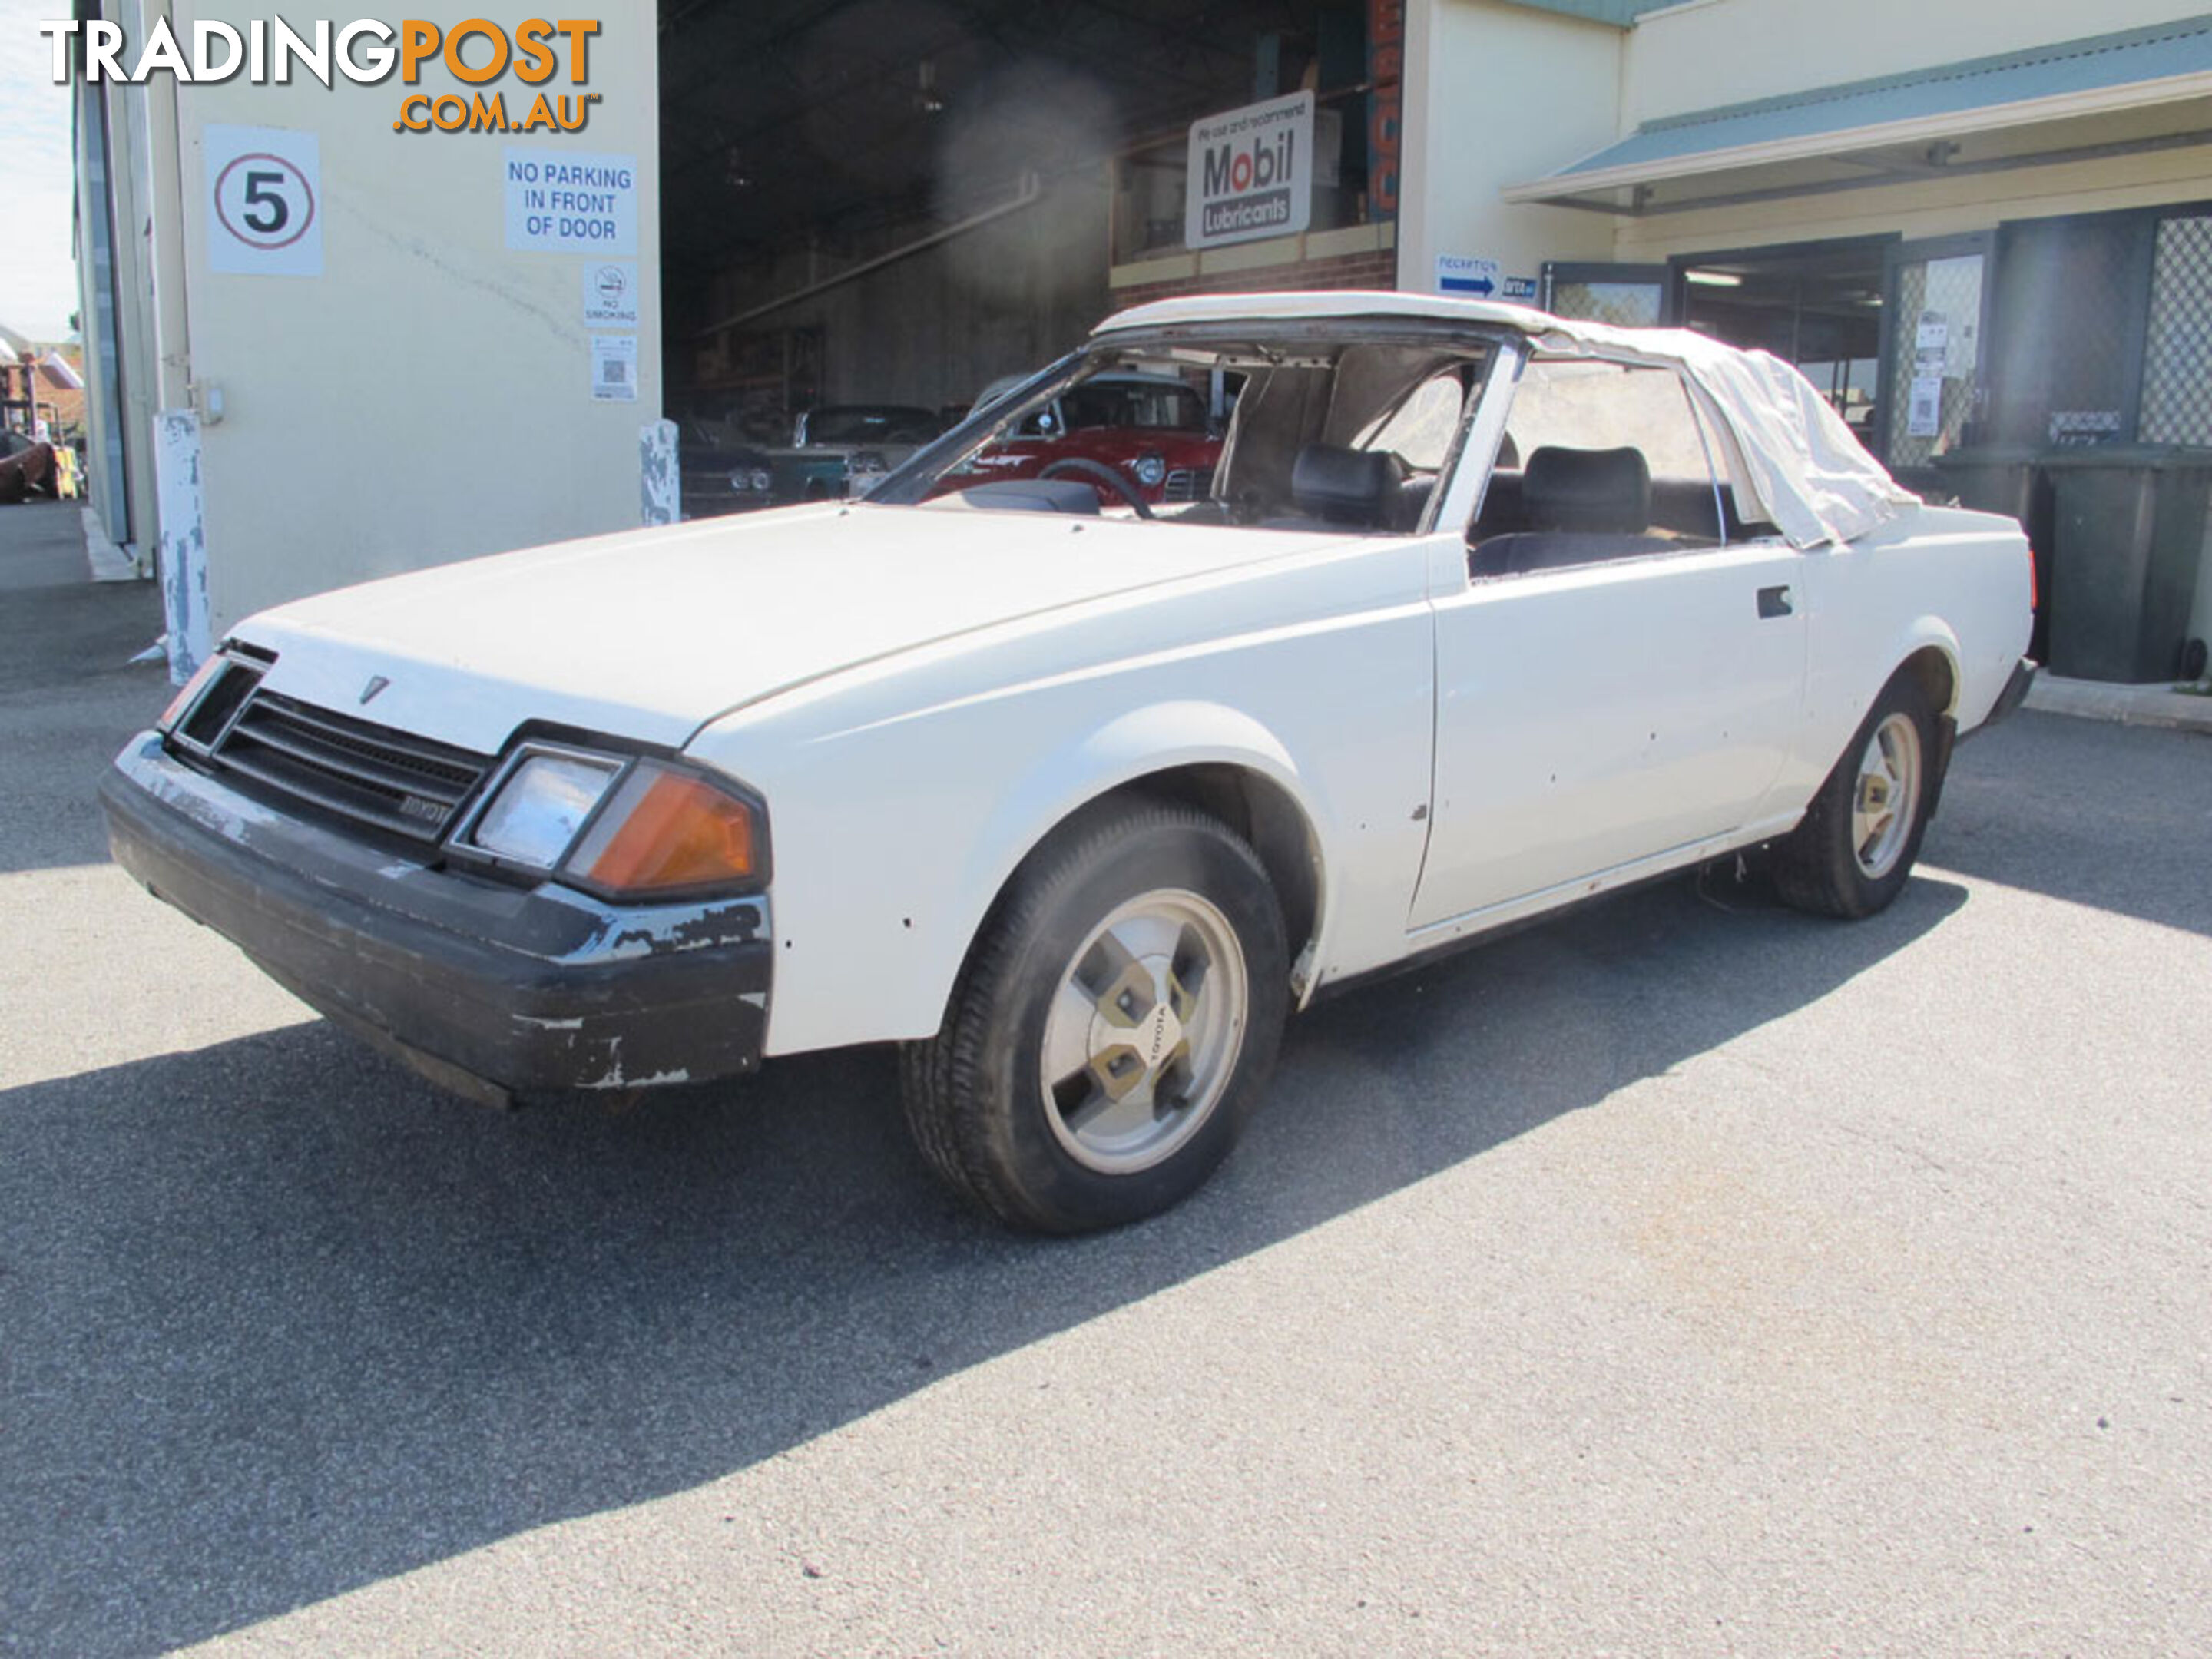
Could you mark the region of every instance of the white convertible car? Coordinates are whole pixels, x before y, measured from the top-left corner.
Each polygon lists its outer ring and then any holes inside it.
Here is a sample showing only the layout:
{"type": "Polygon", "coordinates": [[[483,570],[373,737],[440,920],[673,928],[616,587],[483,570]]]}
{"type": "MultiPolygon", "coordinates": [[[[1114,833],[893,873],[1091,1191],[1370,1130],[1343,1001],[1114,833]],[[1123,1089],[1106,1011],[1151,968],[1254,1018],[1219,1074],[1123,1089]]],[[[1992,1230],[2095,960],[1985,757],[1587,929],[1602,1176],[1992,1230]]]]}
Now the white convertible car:
{"type": "Polygon", "coordinates": [[[848,1043],[902,1043],[906,1115],[924,1153],[951,1184],[1013,1224],[1075,1231],[1156,1212],[1204,1181],[1258,1103],[1286,1015],[1328,988],[1579,900],[1744,849],[1767,848],[1780,892],[1809,911],[1856,917],[1884,907],[1907,879],[1957,737],[2006,713],[2027,690],[2032,561],[2012,521],[1924,505],[1892,483],[1793,368],[1682,333],[1615,331],[1499,305],[1379,294],[1209,297],[1152,305],[1111,318],[1081,349],[920,453],[869,499],[613,536],[453,565],[288,605],[245,622],[155,726],[127,745],[103,790],[116,855],[149,889],[228,937],[311,1004],[456,1091],[490,1098],[574,1087],[626,1090],[745,1073],[767,1058],[848,1043]],[[1236,393],[1211,498],[1158,507],[1079,476],[977,483],[969,458],[1086,376],[1137,372],[1236,393]]]}

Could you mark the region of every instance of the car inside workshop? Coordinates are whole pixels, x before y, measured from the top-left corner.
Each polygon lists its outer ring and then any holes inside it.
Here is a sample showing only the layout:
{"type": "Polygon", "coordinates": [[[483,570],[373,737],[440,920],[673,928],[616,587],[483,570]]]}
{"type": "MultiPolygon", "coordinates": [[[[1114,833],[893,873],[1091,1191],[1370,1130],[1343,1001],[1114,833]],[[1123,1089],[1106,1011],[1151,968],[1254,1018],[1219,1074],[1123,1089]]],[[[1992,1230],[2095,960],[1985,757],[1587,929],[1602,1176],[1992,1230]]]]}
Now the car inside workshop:
{"type": "MultiPolygon", "coordinates": [[[[1304,94],[1312,103],[1310,229],[1322,234],[1386,222],[1393,155],[1372,146],[1376,87],[1375,36],[1399,27],[1395,9],[1306,3],[1083,6],[1048,13],[1026,6],[853,3],[775,8],[671,3],[660,13],[662,242],[668,413],[683,432],[688,513],[856,495],[973,407],[1063,354],[1117,304],[1114,274],[1161,250],[1182,252],[1188,130],[1199,117],[1304,94]]],[[[1184,390],[1091,395],[1033,417],[1017,447],[983,460],[998,477],[1050,464],[1023,452],[1071,445],[1069,459],[1106,466],[1157,502],[1170,489],[1201,495],[1234,392],[1199,379],[1184,390]]]]}

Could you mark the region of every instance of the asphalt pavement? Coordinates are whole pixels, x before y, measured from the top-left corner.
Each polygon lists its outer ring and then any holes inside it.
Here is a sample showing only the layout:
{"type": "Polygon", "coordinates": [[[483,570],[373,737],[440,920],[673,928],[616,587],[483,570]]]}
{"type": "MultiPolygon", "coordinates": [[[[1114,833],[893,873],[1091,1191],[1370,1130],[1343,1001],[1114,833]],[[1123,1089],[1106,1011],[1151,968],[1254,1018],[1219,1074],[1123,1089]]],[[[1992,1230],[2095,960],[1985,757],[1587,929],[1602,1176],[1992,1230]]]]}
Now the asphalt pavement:
{"type": "Polygon", "coordinates": [[[1723,877],[1671,883],[1332,1003],[1294,1024],[1270,1100],[1240,1153],[1194,1202],[1147,1226],[1070,1243],[1012,1238],[953,1205],[903,1141],[889,1054],[869,1050],[780,1062],[748,1086],[689,1091],[619,1115],[581,1103],[502,1115],[449,1100],[346,1040],[106,862],[91,788],[107,757],[167,695],[161,672],[123,665],[159,628],[150,589],[87,586],[70,508],[0,512],[0,1651],[100,1656],[206,1643],[222,1653],[2184,1653],[2212,1647],[2212,738],[2027,714],[1961,750],[1918,878],[1888,914],[1858,926],[1808,921],[1723,877]]]}

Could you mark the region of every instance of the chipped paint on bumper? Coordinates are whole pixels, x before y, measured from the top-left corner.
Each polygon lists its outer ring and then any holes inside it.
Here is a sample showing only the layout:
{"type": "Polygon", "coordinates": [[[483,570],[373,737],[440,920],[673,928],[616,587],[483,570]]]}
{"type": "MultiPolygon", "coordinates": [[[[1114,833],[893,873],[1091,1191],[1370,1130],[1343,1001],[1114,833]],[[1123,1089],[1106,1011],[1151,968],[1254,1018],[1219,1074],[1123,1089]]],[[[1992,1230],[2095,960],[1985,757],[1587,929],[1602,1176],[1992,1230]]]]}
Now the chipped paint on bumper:
{"type": "Polygon", "coordinates": [[[274,811],[169,757],[151,731],[127,744],[100,789],[116,860],[158,896],[232,940],[273,978],[322,1012],[453,1090],[482,1098],[574,1088],[626,1089],[737,1075],[757,1067],[764,1042],[774,952],[765,896],[665,905],[617,906],[550,882],[526,890],[430,866],[274,811]]]}

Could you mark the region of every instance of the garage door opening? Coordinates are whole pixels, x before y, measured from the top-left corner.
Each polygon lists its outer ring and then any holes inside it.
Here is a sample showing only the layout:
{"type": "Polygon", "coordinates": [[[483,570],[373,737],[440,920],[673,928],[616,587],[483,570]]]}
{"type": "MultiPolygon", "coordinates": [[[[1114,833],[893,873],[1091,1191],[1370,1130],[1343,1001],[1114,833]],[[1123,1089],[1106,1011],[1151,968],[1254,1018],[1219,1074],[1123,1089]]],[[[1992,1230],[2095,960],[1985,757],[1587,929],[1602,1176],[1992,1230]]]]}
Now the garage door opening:
{"type": "MultiPolygon", "coordinates": [[[[960,416],[994,381],[1036,371],[1076,346],[1101,318],[1152,292],[1128,285],[1156,255],[1184,265],[1182,156],[1194,121],[1304,95],[1310,100],[1308,232],[1278,239],[1309,261],[1331,237],[1383,243],[1395,206],[1401,0],[1233,0],[1194,13],[1180,0],[1083,0],[1047,11],[1004,0],[663,0],[659,8],[661,252],[665,415],[678,425],[687,517],[860,493],[864,481],[960,416]],[[858,434],[844,444],[817,441],[831,430],[858,434]]],[[[1276,263],[1268,286],[1310,287],[1297,265],[1276,263]]],[[[1358,271],[1362,286],[1392,285],[1381,257],[1358,271]]],[[[1249,241],[1236,249],[1243,264],[1263,264],[1249,241]]]]}

